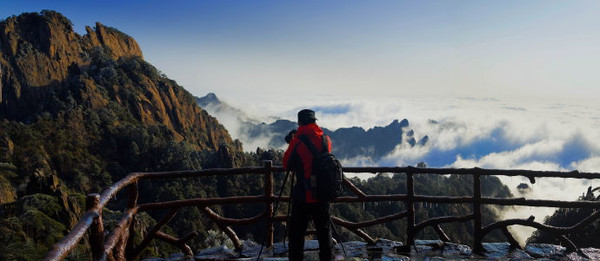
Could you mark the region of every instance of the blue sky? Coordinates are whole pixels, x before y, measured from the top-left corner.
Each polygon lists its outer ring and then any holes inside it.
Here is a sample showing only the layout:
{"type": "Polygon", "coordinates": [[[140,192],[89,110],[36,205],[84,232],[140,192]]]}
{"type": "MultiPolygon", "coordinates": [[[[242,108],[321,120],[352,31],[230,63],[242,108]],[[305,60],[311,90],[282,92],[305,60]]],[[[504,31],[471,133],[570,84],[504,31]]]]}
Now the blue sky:
{"type": "Polygon", "coordinates": [[[147,60],[195,95],[200,96],[212,91],[221,97],[237,100],[251,99],[264,102],[289,97],[299,97],[307,99],[326,99],[330,97],[445,97],[449,96],[487,98],[492,97],[542,99],[559,98],[600,99],[600,77],[597,71],[600,66],[600,1],[357,1],[353,0],[335,1],[190,1],[22,1],[2,0],[1,17],[47,9],[59,11],[71,20],[79,33],[84,33],[84,25],[93,26],[96,21],[118,29],[132,36],[138,41],[147,60]]]}

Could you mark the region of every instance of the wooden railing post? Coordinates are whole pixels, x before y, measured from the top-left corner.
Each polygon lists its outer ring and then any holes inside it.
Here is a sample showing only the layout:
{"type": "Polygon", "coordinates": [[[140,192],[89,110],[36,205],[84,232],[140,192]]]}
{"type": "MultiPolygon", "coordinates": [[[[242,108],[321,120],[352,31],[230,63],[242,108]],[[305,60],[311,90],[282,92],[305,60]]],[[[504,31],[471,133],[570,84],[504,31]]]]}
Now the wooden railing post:
{"type": "MultiPolygon", "coordinates": [[[[128,259],[132,259],[134,254],[134,250],[135,222],[135,216],[133,216],[128,231],[129,234],[125,251],[125,254],[128,259]]],[[[139,192],[138,181],[136,181],[129,185],[128,188],[129,197],[128,200],[127,208],[130,209],[137,207],[137,204],[139,196],[139,192]]]]}
{"type": "MultiPolygon", "coordinates": [[[[104,250],[104,231],[102,215],[102,209],[98,209],[98,217],[94,218],[90,227],[90,244],[93,260],[100,260],[103,254],[104,250]]],[[[100,195],[97,193],[87,194],[86,201],[86,208],[88,211],[92,209],[97,208],[100,202],[100,195]]]]}
{"type": "Polygon", "coordinates": [[[482,223],[481,200],[482,196],[481,189],[481,180],[480,173],[478,172],[473,175],[473,195],[474,227],[473,232],[474,244],[473,249],[476,254],[482,254],[483,250],[482,243],[482,223]]]}
{"type": "Polygon", "coordinates": [[[266,246],[268,247],[273,245],[274,237],[273,214],[274,210],[273,203],[273,180],[272,161],[264,161],[265,173],[265,196],[267,199],[266,212],[267,210],[267,221],[266,226],[267,224],[266,242],[266,246]]]}
{"type": "Polygon", "coordinates": [[[415,221],[414,198],[415,194],[414,189],[414,174],[410,169],[406,171],[406,187],[407,191],[406,196],[404,203],[406,208],[406,244],[401,246],[395,247],[395,251],[399,253],[410,253],[412,245],[414,247],[415,235],[415,221]]]}
{"type": "Polygon", "coordinates": [[[415,221],[414,198],[415,194],[414,189],[414,174],[411,172],[407,172],[407,198],[406,202],[407,212],[407,245],[409,248],[409,252],[411,246],[414,246],[415,234],[415,221]]]}

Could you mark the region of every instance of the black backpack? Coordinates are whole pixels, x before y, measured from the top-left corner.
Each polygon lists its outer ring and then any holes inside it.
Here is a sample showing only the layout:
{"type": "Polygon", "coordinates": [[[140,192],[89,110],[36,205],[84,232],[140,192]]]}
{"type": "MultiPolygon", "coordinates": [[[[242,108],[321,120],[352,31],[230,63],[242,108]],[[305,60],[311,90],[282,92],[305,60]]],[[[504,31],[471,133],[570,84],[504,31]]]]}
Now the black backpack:
{"type": "Polygon", "coordinates": [[[329,148],[326,136],[322,134],[322,143],[323,149],[320,153],[306,135],[299,135],[298,137],[309,149],[313,155],[313,163],[311,181],[305,180],[305,186],[312,191],[315,198],[322,201],[330,201],[335,199],[343,193],[344,189],[344,177],[341,164],[335,157],[334,155],[329,152],[329,148]]]}

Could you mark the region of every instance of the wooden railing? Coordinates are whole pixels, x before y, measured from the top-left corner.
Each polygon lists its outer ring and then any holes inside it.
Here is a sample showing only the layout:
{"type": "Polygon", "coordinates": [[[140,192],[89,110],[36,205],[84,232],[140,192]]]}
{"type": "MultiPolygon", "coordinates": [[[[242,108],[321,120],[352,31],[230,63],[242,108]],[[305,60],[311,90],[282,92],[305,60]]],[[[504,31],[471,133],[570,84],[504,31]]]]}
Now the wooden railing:
{"type": "MultiPolygon", "coordinates": [[[[192,249],[186,243],[198,235],[194,232],[177,239],[159,230],[174,217],[178,210],[184,207],[198,207],[230,238],[237,249],[241,248],[241,242],[231,226],[257,223],[266,220],[267,228],[265,244],[270,247],[273,243],[274,222],[287,222],[287,215],[273,215],[274,205],[278,199],[274,194],[273,184],[274,174],[283,172],[282,167],[274,167],[268,160],[263,167],[252,167],[225,169],[211,169],[195,171],[154,172],[150,173],[132,173],[99,194],[91,194],[87,196],[87,210],[81,219],[67,236],[51,248],[44,260],[62,260],[71,252],[88,232],[93,260],[137,260],[141,252],[153,239],[159,239],[178,247],[187,255],[193,255],[192,249]],[[138,204],[138,182],[147,180],[170,179],[215,176],[223,176],[234,175],[264,175],[264,195],[254,195],[212,198],[199,198],[142,204],[138,204]],[[105,236],[102,210],[114,196],[127,187],[129,196],[126,210],[114,229],[105,236]],[[236,203],[266,203],[265,211],[254,217],[238,219],[220,216],[212,210],[211,206],[236,203]],[[138,245],[134,245],[132,234],[134,230],[134,216],[141,212],[152,210],[171,210],[145,236],[138,245]]],[[[474,253],[483,253],[482,243],[484,236],[495,229],[500,229],[513,247],[521,248],[507,228],[512,225],[528,226],[552,234],[566,246],[568,251],[577,251],[578,247],[565,236],[576,231],[600,218],[600,211],[595,211],[585,219],[570,227],[555,227],[535,222],[533,216],[527,219],[514,219],[504,220],[485,225],[482,224],[482,204],[566,208],[587,208],[596,210],[600,208],[600,201],[563,201],[517,198],[492,198],[482,197],[480,176],[525,176],[534,184],[536,178],[549,178],[600,179],[600,174],[596,173],[534,171],[520,170],[495,170],[474,168],[469,169],[396,167],[346,167],[344,173],[402,173],[406,175],[407,194],[379,195],[367,195],[346,179],[345,186],[354,196],[345,196],[337,198],[334,203],[392,202],[402,202],[406,205],[404,211],[372,220],[357,222],[350,222],[338,217],[332,217],[332,221],[354,233],[370,244],[376,243],[374,239],[362,230],[362,228],[406,218],[406,244],[397,251],[408,252],[415,241],[416,233],[431,226],[437,233],[442,241],[450,241],[439,224],[454,222],[473,222],[474,253]],[[449,174],[473,176],[473,196],[450,197],[428,196],[414,194],[414,174],[432,174],[444,175],[449,174]],[[468,204],[472,204],[473,214],[461,216],[433,217],[415,225],[415,203],[468,204]]],[[[289,202],[290,196],[283,196],[280,201],[289,202]]]]}

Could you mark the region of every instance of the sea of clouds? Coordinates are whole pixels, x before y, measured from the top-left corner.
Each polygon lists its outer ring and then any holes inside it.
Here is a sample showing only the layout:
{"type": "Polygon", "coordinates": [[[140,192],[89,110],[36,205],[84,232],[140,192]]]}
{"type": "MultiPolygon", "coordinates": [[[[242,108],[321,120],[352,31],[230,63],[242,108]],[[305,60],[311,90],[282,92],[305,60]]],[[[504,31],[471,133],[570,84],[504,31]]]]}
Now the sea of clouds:
{"type": "MultiPolygon", "coordinates": [[[[294,121],[298,110],[304,108],[312,108],[317,112],[318,124],[332,130],[343,127],[359,126],[367,129],[376,126],[386,126],[394,120],[408,119],[416,137],[429,136],[429,143],[424,147],[398,146],[396,150],[387,156],[371,163],[380,166],[395,166],[414,165],[422,160],[432,167],[473,167],[511,169],[557,170],[576,170],[588,172],[600,172],[600,112],[600,105],[589,102],[542,101],[459,98],[444,99],[440,98],[403,98],[401,99],[387,99],[330,101],[291,101],[279,104],[238,104],[234,102],[226,101],[235,107],[240,108],[251,118],[270,123],[277,117],[294,121]]],[[[244,137],[234,119],[230,119],[223,123],[231,132],[233,136],[244,137]]],[[[248,145],[246,149],[252,151],[256,147],[248,145]]],[[[257,142],[242,140],[244,144],[257,142]]],[[[220,121],[222,116],[216,115],[220,121]]]]}
{"type": "MultiPolygon", "coordinates": [[[[317,112],[318,124],[332,130],[343,127],[359,126],[367,129],[376,126],[384,126],[396,119],[408,119],[417,139],[427,135],[430,141],[424,146],[411,147],[405,143],[397,147],[388,155],[379,159],[356,158],[343,160],[344,166],[414,166],[419,162],[426,162],[429,167],[516,169],[560,171],[600,172],[600,105],[591,101],[539,100],[516,100],[457,98],[415,98],[335,100],[329,98],[321,100],[284,101],[280,103],[256,104],[243,104],[227,101],[235,107],[242,108],[250,117],[270,123],[274,117],[295,120],[297,111],[303,108],[312,108],[317,112]]],[[[589,186],[600,186],[600,181],[565,179],[539,179],[533,185],[524,177],[499,177],[517,197],[562,200],[575,200],[585,192],[589,186]],[[523,195],[515,188],[521,183],[526,183],[533,189],[523,195]]],[[[233,136],[243,142],[246,150],[252,151],[259,147],[268,147],[265,143],[269,134],[265,134],[265,139],[253,140],[244,140],[244,135],[238,130],[234,119],[223,123],[231,132],[233,136]]],[[[535,213],[537,221],[542,222],[544,216],[554,213],[554,209],[534,208],[518,208],[504,213],[506,218],[525,218],[535,213]]],[[[530,233],[529,229],[522,228],[520,241],[530,233]]]]}

